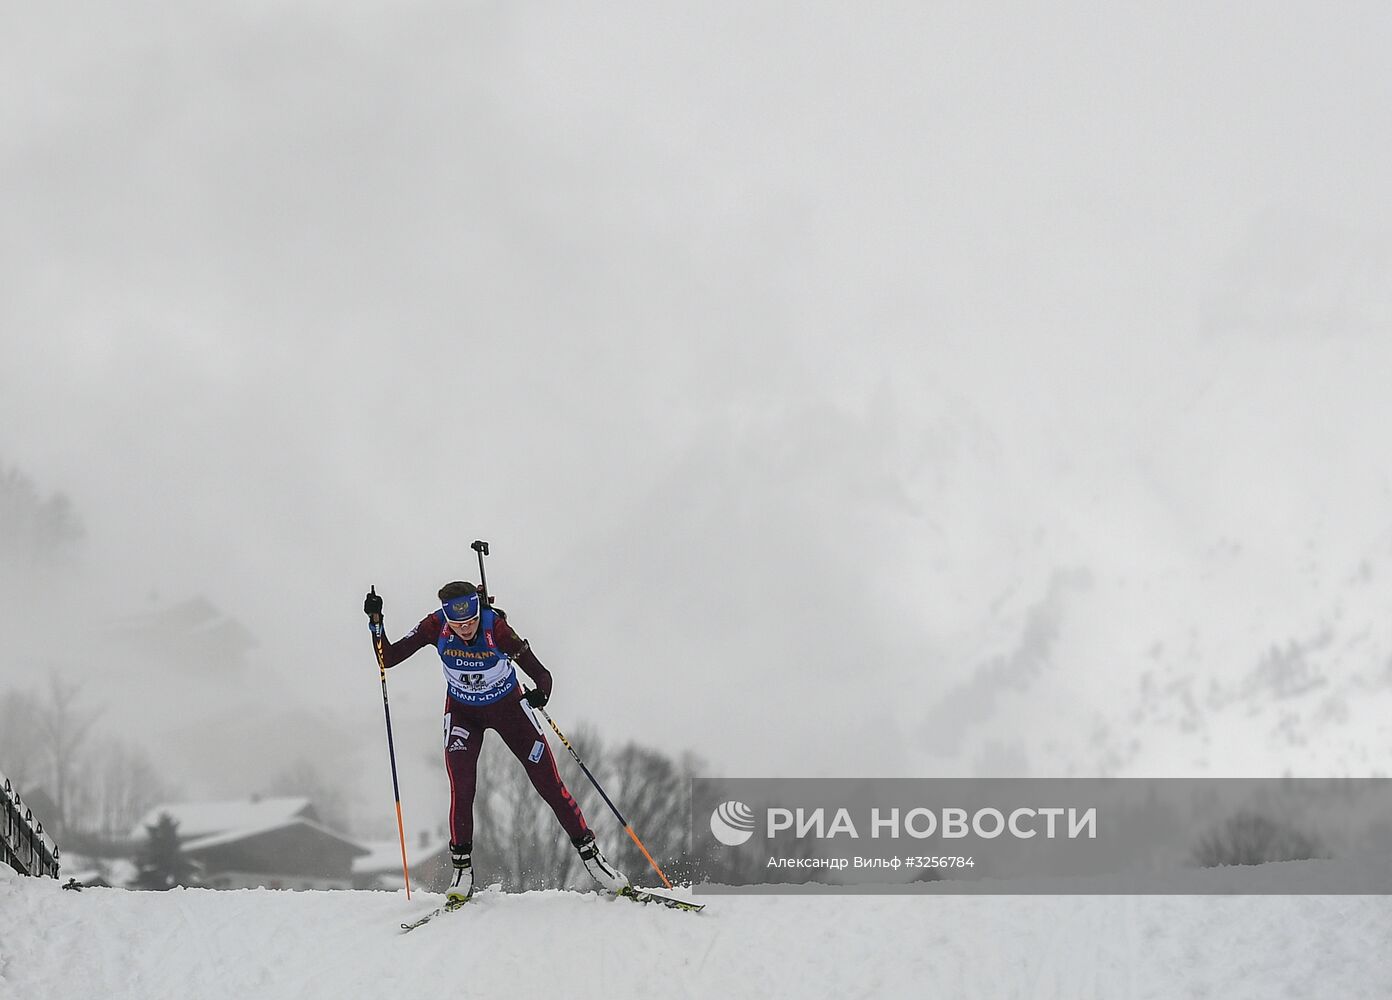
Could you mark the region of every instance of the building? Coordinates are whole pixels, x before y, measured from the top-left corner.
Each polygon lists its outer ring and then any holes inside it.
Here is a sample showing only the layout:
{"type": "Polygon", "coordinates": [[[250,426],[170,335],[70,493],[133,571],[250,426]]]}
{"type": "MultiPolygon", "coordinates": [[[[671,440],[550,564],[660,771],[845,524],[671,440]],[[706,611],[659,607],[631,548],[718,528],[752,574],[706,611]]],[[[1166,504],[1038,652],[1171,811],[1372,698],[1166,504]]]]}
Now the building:
{"type": "MultiPolygon", "coordinates": [[[[413,890],[442,892],[448,886],[452,873],[447,835],[421,831],[413,843],[408,843],[407,852],[413,890]]],[[[397,890],[404,887],[401,840],[394,840],[364,842],[371,852],[354,860],[353,865],[354,884],[355,888],[397,890]]]]}
{"type": "Polygon", "coordinates": [[[166,813],[176,824],[183,854],[202,869],[202,884],[214,888],[246,888],[325,889],[353,887],[353,860],[370,854],[368,847],[323,825],[309,799],[301,797],[279,797],[217,802],[164,804],[151,809],[132,832],[132,838],[142,844],[150,828],[166,813]]]}

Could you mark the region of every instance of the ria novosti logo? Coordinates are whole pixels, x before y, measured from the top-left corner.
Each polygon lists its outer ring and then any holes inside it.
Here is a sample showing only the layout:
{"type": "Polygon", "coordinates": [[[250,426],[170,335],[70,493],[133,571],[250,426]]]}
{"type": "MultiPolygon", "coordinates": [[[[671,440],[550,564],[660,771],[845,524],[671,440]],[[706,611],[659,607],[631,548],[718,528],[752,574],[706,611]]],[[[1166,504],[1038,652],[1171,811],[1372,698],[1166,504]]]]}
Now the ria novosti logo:
{"type": "MultiPolygon", "coordinates": [[[[785,839],[803,840],[870,839],[898,840],[903,837],[920,840],[938,836],[945,839],[979,838],[987,841],[999,838],[1027,840],[1040,836],[1046,839],[1097,839],[1098,807],[1021,807],[1006,811],[990,806],[970,810],[960,807],[927,808],[873,807],[868,817],[853,818],[851,808],[768,807],[763,810],[766,821],[764,835],[770,843],[785,839]]],[[[711,834],[723,845],[737,847],[751,840],[756,829],[755,810],[739,800],[725,800],[710,814],[711,834]]]]}
{"type": "Polygon", "coordinates": [[[710,828],[715,838],[724,845],[733,847],[742,845],[753,836],[755,825],[754,812],[749,806],[739,801],[731,800],[722,803],[711,813],[710,828]]]}

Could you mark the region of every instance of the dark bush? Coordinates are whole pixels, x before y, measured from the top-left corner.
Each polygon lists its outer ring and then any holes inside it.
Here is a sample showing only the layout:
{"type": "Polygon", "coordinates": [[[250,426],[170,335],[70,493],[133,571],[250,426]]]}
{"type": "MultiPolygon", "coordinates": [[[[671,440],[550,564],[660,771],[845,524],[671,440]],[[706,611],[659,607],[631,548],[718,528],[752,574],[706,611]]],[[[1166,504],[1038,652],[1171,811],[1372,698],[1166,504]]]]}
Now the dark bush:
{"type": "Polygon", "coordinates": [[[1279,821],[1255,812],[1244,811],[1236,814],[1202,837],[1192,853],[1193,862],[1202,868],[1235,865],[1248,865],[1329,857],[1318,836],[1309,835],[1287,822],[1279,821]]]}

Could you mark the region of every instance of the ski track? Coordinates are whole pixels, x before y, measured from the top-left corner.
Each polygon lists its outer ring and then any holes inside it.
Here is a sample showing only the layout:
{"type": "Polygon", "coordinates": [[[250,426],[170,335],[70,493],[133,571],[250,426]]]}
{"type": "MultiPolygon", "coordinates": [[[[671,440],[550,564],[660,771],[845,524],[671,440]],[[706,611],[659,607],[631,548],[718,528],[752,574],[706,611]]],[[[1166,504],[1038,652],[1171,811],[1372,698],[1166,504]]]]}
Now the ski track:
{"type": "Polygon", "coordinates": [[[1392,995],[1392,899],[1369,896],[710,896],[705,914],[691,914],[580,893],[481,894],[464,909],[404,935],[396,925],[440,903],[438,896],[383,893],[174,890],[165,894],[96,889],[65,893],[56,882],[0,874],[0,999],[89,1000],[93,997],[186,1000],[449,996],[462,999],[521,995],[591,998],[790,998],[925,997],[1108,1000],[1334,998],[1356,1000],[1392,995]]]}

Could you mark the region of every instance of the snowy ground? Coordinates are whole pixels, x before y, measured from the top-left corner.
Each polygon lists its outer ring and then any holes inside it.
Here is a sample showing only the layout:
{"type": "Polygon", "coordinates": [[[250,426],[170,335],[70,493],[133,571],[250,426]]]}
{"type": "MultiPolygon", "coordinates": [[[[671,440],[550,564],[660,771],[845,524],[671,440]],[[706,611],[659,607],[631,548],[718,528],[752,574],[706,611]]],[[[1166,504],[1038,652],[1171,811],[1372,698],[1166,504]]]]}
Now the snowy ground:
{"type": "Polygon", "coordinates": [[[159,894],[100,888],[68,893],[54,881],[21,878],[0,865],[0,997],[27,1000],[91,1000],[109,997],[182,1000],[299,1000],[303,998],[543,998],[782,997],[1119,998],[1384,998],[1392,994],[1392,896],[720,896],[699,916],[575,893],[483,894],[465,911],[401,936],[398,921],[428,909],[436,897],[381,893],[176,890],[159,894]]]}

